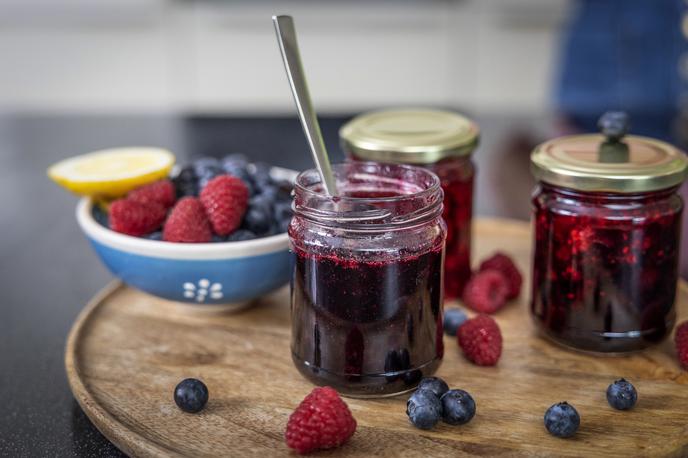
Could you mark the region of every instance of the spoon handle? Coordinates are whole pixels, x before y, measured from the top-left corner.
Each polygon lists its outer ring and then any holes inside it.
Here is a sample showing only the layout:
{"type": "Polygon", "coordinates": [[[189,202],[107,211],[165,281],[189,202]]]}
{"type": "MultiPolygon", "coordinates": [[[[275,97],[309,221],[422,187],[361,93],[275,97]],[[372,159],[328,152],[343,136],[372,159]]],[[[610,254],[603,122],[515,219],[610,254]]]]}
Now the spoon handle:
{"type": "Polygon", "coordinates": [[[337,196],[336,182],[334,178],[315,110],[312,104],[304,71],[302,65],[297,41],[293,18],[286,15],[272,17],[281,53],[299,117],[316,165],[321,175],[326,193],[332,196],[337,196]]]}

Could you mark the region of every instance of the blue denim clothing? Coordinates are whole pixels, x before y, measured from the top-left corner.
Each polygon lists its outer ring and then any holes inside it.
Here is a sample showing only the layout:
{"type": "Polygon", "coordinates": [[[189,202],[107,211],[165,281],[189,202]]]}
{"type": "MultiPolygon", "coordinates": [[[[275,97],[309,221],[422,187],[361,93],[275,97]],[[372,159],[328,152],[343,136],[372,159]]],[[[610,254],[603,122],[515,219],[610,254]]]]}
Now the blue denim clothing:
{"type": "Polygon", "coordinates": [[[688,53],[688,41],[683,35],[681,26],[684,14],[688,13],[688,4],[683,0],[578,0],[563,39],[562,61],[556,97],[557,108],[572,119],[583,131],[596,131],[596,122],[601,113],[610,109],[627,111],[631,115],[632,133],[651,136],[671,141],[673,120],[679,112],[681,95],[688,90],[688,53]],[[682,74],[681,65],[686,67],[682,74]]]}
{"type": "MultiPolygon", "coordinates": [[[[676,119],[682,114],[685,130],[688,107],[688,40],[681,27],[688,12],[688,0],[577,0],[570,22],[564,34],[556,99],[557,109],[583,132],[597,132],[597,119],[606,110],[622,110],[630,113],[631,133],[659,138],[686,148],[686,135],[679,136],[674,128],[676,119]]],[[[681,275],[688,280],[688,211],[684,211],[681,260],[681,275]]],[[[681,189],[684,201],[688,203],[688,182],[681,189]]]]}

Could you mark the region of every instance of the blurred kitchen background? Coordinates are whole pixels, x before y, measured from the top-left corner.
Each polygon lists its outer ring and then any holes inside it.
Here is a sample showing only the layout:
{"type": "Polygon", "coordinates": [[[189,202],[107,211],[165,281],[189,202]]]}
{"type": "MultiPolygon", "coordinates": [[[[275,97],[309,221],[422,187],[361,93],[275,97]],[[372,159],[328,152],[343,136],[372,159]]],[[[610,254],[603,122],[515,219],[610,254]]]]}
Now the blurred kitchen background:
{"type": "Polygon", "coordinates": [[[565,0],[359,0],[355,1],[141,0],[0,0],[0,122],[0,142],[15,141],[9,150],[42,156],[35,163],[44,167],[56,159],[106,147],[139,144],[167,146],[180,156],[219,155],[238,150],[252,157],[295,168],[309,167],[309,158],[295,113],[270,19],[273,14],[290,14],[294,16],[314,102],[323,119],[323,129],[336,161],[339,157],[337,128],[352,115],[369,109],[404,106],[442,107],[457,110],[477,119],[484,130],[482,145],[475,158],[480,168],[476,204],[478,214],[528,218],[531,183],[526,159],[532,143],[550,135],[553,84],[556,80],[559,34],[573,4],[565,0]],[[506,185],[520,198],[503,201],[506,185]],[[503,155],[513,164],[504,168],[503,155]]]}
{"type": "Polygon", "coordinates": [[[315,100],[323,113],[350,113],[384,106],[415,105],[459,106],[466,110],[516,114],[547,109],[557,46],[557,36],[569,5],[563,0],[284,1],[214,0],[0,0],[0,58],[5,64],[0,75],[0,106],[10,110],[50,112],[128,113],[173,110],[187,113],[254,114],[292,113],[292,106],[269,17],[277,13],[291,14],[296,18],[302,52],[315,100]]]}
{"type": "MultiPolygon", "coordinates": [[[[688,3],[684,0],[182,0],[0,0],[0,205],[5,216],[0,217],[0,289],[3,293],[0,326],[0,388],[5,414],[0,417],[0,456],[76,455],[81,456],[121,456],[89,423],[67,388],[62,365],[64,339],[75,318],[89,298],[112,278],[89,248],[72,215],[77,198],[62,191],[44,175],[48,166],[59,159],[103,148],[132,145],[162,146],[174,151],[181,162],[193,157],[241,152],[254,159],[302,170],[312,163],[296,116],[271,23],[272,14],[294,15],[305,67],[331,155],[341,161],[337,132],[341,124],[360,111],[387,107],[422,106],[453,109],[476,119],[482,128],[481,144],[474,157],[478,167],[475,213],[528,220],[531,181],[528,156],[535,143],[564,133],[595,130],[595,119],[608,108],[630,111],[633,132],[655,136],[686,147],[685,109],[688,105],[688,3]]],[[[684,243],[683,272],[688,273],[684,243]]]]}
{"type": "Polygon", "coordinates": [[[341,160],[337,137],[338,127],[353,115],[369,109],[405,106],[426,106],[458,110],[477,120],[483,129],[482,142],[475,156],[479,169],[476,197],[476,213],[528,219],[531,186],[527,155],[537,142],[564,133],[595,130],[595,119],[608,108],[630,111],[633,131],[684,144],[682,106],[688,102],[687,6],[685,0],[357,0],[351,1],[199,0],[0,0],[0,142],[26,162],[26,154],[39,155],[32,164],[42,169],[58,158],[107,147],[140,144],[170,147],[183,161],[186,157],[241,152],[255,159],[302,170],[311,164],[296,117],[270,20],[273,13],[294,15],[313,98],[323,121],[323,130],[335,160],[341,160]]]}

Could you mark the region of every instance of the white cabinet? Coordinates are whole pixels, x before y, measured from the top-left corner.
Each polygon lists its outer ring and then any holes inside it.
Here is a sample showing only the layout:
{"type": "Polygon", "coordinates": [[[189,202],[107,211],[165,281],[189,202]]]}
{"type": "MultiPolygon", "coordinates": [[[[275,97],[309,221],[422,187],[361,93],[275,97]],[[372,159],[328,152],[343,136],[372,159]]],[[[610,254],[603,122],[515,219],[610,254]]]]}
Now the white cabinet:
{"type": "MultiPolygon", "coordinates": [[[[448,5],[442,1],[392,7],[388,3],[347,6],[345,2],[324,4],[310,3],[290,5],[289,11],[296,19],[302,56],[315,102],[322,111],[345,111],[403,103],[448,104],[453,80],[450,70],[448,30],[448,5]]],[[[272,14],[283,9],[253,5],[249,8],[222,8],[216,2],[196,9],[194,65],[196,73],[193,98],[197,108],[223,110],[227,107],[240,107],[256,111],[271,110],[277,107],[291,107],[292,102],[270,19],[272,14]]]]}
{"type": "Polygon", "coordinates": [[[48,1],[26,0],[13,2],[0,0],[0,109],[41,110],[76,110],[99,111],[118,109],[141,109],[166,105],[172,92],[168,79],[169,71],[165,20],[161,13],[166,4],[165,0],[129,1],[48,1]]]}
{"type": "Polygon", "coordinates": [[[104,111],[142,111],[174,109],[195,112],[292,112],[292,103],[270,20],[275,12],[295,15],[304,62],[315,102],[320,112],[349,112],[378,107],[408,105],[462,106],[472,110],[541,109],[547,104],[552,57],[556,41],[556,28],[564,0],[513,2],[498,0],[393,2],[384,0],[363,2],[266,1],[262,2],[145,0],[0,0],[0,109],[104,111]]]}

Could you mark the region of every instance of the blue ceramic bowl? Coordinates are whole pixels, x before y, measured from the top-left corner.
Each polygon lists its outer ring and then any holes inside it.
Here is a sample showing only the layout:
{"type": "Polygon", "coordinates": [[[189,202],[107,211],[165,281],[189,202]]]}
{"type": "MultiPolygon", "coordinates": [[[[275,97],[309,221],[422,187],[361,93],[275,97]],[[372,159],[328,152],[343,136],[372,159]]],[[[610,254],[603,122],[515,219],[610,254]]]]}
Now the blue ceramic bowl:
{"type": "MultiPolygon", "coordinates": [[[[92,212],[93,201],[84,197],[78,204],[76,212],[78,223],[102,261],[112,273],[130,286],[165,299],[192,304],[201,309],[231,309],[244,307],[251,301],[284,285],[289,281],[291,269],[287,233],[246,241],[193,244],[183,244],[149,240],[117,233],[103,226],[94,219],[92,212]]],[[[291,171],[284,170],[282,176],[293,175],[291,171]]]]}

